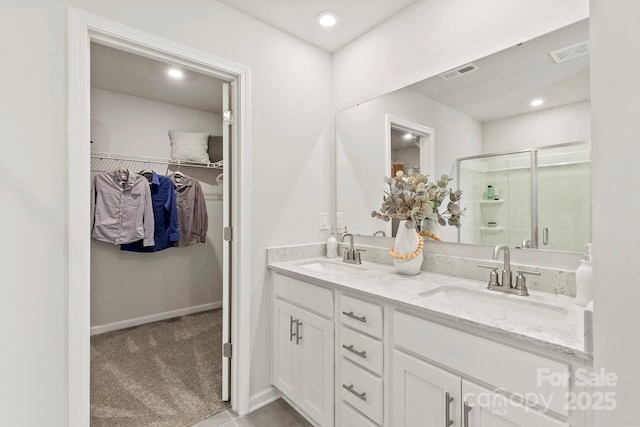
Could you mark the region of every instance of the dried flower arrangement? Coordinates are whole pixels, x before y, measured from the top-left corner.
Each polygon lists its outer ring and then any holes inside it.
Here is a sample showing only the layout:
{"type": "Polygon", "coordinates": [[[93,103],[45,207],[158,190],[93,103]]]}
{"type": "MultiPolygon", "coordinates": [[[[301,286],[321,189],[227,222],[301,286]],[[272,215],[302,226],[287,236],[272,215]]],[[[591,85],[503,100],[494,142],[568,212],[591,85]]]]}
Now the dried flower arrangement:
{"type": "Polygon", "coordinates": [[[440,226],[448,225],[460,228],[460,216],[464,214],[458,203],[462,194],[460,190],[455,191],[448,189],[447,184],[453,179],[444,174],[436,183],[428,182],[428,176],[416,172],[410,168],[406,176],[403,171],[398,171],[393,179],[385,176],[384,180],[389,189],[384,192],[383,203],[379,210],[371,212],[371,216],[388,222],[393,218],[407,221],[406,226],[410,228],[415,228],[420,232],[424,220],[430,220],[437,221],[440,226]],[[449,202],[446,210],[440,213],[440,206],[449,195],[449,202]]]}

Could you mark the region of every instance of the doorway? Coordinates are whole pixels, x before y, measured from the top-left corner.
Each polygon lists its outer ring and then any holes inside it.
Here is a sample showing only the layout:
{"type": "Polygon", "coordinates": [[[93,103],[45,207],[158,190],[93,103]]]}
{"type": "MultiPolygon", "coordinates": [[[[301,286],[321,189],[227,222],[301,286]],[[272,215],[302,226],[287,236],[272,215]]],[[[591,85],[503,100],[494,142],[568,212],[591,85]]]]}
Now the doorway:
{"type": "MultiPolygon", "coordinates": [[[[383,176],[394,177],[398,170],[408,174],[409,169],[433,177],[435,173],[435,131],[431,128],[404,118],[387,114],[385,118],[385,145],[386,169],[383,176]]],[[[399,220],[394,219],[386,225],[386,236],[396,237],[399,220]]]]}
{"type": "MultiPolygon", "coordinates": [[[[229,405],[229,359],[223,356],[223,332],[229,325],[229,307],[223,307],[222,295],[229,278],[227,241],[223,240],[223,228],[229,226],[230,179],[224,179],[224,162],[229,163],[230,121],[223,120],[224,112],[230,111],[228,82],[167,63],[91,42],[91,170],[96,210],[91,241],[91,426],[164,424],[178,427],[192,425],[227,409],[229,405]],[[126,201],[143,187],[149,188],[151,197],[146,200],[150,208],[142,218],[146,238],[148,220],[153,219],[154,243],[112,232],[119,215],[98,215],[98,208],[114,208],[112,178],[117,170],[127,171],[130,178],[120,196],[126,201]]],[[[119,221],[126,223],[135,217],[126,209],[119,221]]]]}
{"type": "Polygon", "coordinates": [[[229,363],[228,388],[222,390],[238,414],[247,412],[248,401],[249,357],[243,349],[248,347],[249,337],[246,322],[239,315],[247,304],[237,283],[247,282],[248,268],[241,268],[242,260],[248,258],[248,245],[242,243],[250,233],[248,211],[250,188],[246,173],[248,169],[248,105],[249,70],[245,67],[102,18],[69,8],[69,139],[68,190],[69,194],[68,223],[69,278],[68,303],[68,336],[69,426],[87,426],[89,422],[89,387],[90,281],[90,219],[86,208],[90,205],[90,128],[90,42],[96,43],[167,63],[230,82],[229,99],[234,108],[227,118],[233,124],[229,133],[235,144],[228,149],[231,161],[225,171],[229,182],[235,182],[230,192],[230,208],[229,223],[237,227],[232,240],[229,231],[228,254],[224,262],[229,279],[223,288],[223,304],[230,315],[224,322],[228,337],[235,348],[229,363]]]}

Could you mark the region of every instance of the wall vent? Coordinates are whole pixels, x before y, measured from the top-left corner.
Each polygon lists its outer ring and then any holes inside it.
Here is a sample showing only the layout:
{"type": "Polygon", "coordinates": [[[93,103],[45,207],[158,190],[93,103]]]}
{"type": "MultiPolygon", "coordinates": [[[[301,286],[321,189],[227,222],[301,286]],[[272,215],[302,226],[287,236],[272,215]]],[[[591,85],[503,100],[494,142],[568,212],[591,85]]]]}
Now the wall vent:
{"type": "Polygon", "coordinates": [[[556,63],[565,62],[585,55],[589,55],[590,51],[589,41],[588,40],[579,43],[556,50],[549,53],[556,63]]]}
{"type": "Polygon", "coordinates": [[[452,70],[448,71],[439,75],[439,76],[445,80],[451,80],[479,69],[479,67],[472,63],[467,64],[452,70]]]}

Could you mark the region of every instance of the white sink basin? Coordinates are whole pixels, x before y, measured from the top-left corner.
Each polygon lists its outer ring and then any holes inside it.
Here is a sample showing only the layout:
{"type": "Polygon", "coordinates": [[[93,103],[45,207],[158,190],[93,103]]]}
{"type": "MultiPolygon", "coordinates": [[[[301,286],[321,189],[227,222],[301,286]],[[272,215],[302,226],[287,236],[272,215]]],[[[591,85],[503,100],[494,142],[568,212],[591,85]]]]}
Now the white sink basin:
{"type": "Polygon", "coordinates": [[[452,286],[440,286],[438,288],[418,294],[436,303],[456,307],[472,314],[489,315],[502,318],[527,322],[538,323],[554,323],[561,320],[569,313],[567,309],[539,302],[531,301],[524,297],[503,295],[497,292],[473,290],[452,286]]]}
{"type": "Polygon", "coordinates": [[[353,265],[346,263],[342,263],[327,261],[319,261],[315,262],[301,265],[301,267],[309,269],[326,273],[335,274],[348,274],[350,273],[366,271],[366,268],[361,265],[353,265]]]}

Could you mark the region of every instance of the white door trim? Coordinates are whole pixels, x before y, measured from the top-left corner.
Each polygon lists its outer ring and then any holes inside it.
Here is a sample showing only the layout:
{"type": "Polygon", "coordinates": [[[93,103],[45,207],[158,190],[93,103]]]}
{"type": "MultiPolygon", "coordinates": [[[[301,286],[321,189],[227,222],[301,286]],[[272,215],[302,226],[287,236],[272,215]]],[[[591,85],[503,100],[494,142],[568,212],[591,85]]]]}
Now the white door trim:
{"type": "MultiPolygon", "coordinates": [[[[390,114],[385,114],[385,170],[382,176],[389,176],[391,173],[391,131],[392,127],[401,128],[416,133],[420,135],[419,147],[420,151],[420,171],[427,174],[433,179],[439,179],[434,176],[435,170],[435,130],[429,127],[413,122],[401,117],[390,114]]],[[[392,236],[392,227],[391,222],[386,224],[386,231],[388,236],[392,236]]]]}
{"type": "Polygon", "coordinates": [[[67,413],[69,427],[88,427],[90,414],[89,388],[90,336],[90,140],[90,42],[94,41],[134,53],[170,62],[206,74],[233,82],[233,96],[235,101],[231,174],[233,183],[232,206],[232,222],[234,226],[234,243],[232,251],[232,340],[234,347],[232,362],[232,404],[235,411],[243,415],[249,408],[250,372],[250,265],[250,186],[250,68],[101,17],[68,7],[68,110],[67,183],[68,199],[67,228],[68,274],[67,301],[67,413]]]}

